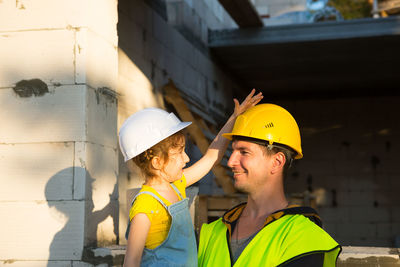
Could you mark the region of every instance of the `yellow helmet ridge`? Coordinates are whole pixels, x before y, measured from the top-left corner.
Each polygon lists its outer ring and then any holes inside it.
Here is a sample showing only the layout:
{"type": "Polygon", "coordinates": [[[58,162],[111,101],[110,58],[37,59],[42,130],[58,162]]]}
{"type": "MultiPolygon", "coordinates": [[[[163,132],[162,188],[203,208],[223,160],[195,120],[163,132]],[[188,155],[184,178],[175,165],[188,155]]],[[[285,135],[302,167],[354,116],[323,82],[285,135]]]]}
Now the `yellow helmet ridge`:
{"type": "Polygon", "coordinates": [[[303,157],[301,145],[301,140],[299,128],[294,118],[286,109],[274,104],[259,104],[249,109],[238,117],[235,122],[232,132],[224,134],[222,135],[232,141],[232,136],[241,136],[263,140],[271,144],[278,143],[290,147],[297,153],[294,159],[299,159],[303,157]]]}

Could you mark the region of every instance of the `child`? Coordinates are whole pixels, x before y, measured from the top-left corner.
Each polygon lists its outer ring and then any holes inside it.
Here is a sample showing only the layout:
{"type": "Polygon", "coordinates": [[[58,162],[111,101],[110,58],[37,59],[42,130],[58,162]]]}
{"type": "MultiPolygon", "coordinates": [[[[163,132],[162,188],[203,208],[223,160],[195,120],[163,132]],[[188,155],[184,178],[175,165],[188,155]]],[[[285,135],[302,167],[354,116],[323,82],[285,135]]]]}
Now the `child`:
{"type": "Polygon", "coordinates": [[[212,167],[222,159],[228,144],[229,140],[220,136],[224,133],[230,132],[237,116],[256,104],[263,98],[262,93],[255,95],[255,88],[241,104],[234,98],[235,108],[234,112],[215,138],[202,158],[188,168],[184,168],[189,159],[185,151],[185,138],[181,130],[189,126],[192,122],[182,122],[173,114],[157,108],[149,108],[139,111],[128,118],[121,127],[119,135],[121,150],[126,161],[131,160],[138,166],[145,177],[145,182],[133,201],[129,216],[130,220],[128,227],[128,241],[125,258],[124,266],[197,266],[197,247],[185,192],[185,188],[198,181],[209,172],[212,167]]]}

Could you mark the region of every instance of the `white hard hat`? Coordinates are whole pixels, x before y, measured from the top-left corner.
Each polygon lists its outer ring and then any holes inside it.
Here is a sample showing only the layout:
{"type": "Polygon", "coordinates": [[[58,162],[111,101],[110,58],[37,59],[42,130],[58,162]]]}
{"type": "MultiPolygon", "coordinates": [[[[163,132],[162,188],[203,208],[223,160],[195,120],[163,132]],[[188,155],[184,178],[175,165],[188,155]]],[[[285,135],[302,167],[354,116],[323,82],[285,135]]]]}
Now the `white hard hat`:
{"type": "Polygon", "coordinates": [[[146,108],[135,113],[126,120],[121,127],[119,133],[119,143],[125,162],[131,159],[150,148],[161,141],[179,131],[185,128],[191,124],[191,122],[182,122],[176,117],[174,113],[170,113],[158,108],[146,108]]]}

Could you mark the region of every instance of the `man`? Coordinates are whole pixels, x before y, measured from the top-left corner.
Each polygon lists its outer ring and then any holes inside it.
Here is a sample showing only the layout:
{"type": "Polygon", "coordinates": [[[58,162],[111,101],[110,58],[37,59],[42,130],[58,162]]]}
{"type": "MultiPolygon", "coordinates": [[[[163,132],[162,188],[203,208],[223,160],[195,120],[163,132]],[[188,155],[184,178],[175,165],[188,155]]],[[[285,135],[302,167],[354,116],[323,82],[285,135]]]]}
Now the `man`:
{"type": "Polygon", "coordinates": [[[289,112],[279,106],[271,104],[261,104],[253,107],[238,117],[231,133],[222,135],[233,141],[232,145],[233,151],[228,163],[234,174],[235,187],[248,195],[248,201],[233,208],[224,214],[222,218],[212,223],[203,225],[200,233],[199,250],[199,266],[269,266],[335,266],[337,258],[341,250],[340,245],[327,234],[321,227],[321,220],[313,209],[308,207],[290,206],[284,194],[283,182],[285,174],[294,159],[299,159],[303,157],[299,129],[296,122],[289,112]]]}

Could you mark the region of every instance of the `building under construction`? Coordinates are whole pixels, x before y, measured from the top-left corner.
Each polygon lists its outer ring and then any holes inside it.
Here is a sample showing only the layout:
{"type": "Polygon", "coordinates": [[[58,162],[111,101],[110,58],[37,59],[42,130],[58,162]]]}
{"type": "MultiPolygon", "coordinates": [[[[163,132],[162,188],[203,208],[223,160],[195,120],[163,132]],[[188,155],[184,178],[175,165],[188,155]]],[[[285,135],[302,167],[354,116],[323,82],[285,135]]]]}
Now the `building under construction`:
{"type": "MultiPolygon", "coordinates": [[[[187,130],[187,153],[193,161],[199,159],[233,110],[233,98],[243,99],[252,88],[262,91],[266,102],[283,106],[295,117],[301,132],[304,157],[293,165],[284,184],[291,202],[314,207],[321,216],[325,230],[344,247],[337,266],[400,266],[399,252],[400,242],[400,168],[397,154],[400,149],[399,94],[400,1],[370,1],[371,17],[349,20],[327,1],[295,0],[100,0],[96,1],[82,0],[56,1],[52,0],[0,0],[0,161],[1,179],[0,196],[1,228],[0,265],[9,266],[120,266],[123,260],[126,242],[125,238],[130,202],[143,183],[140,173],[132,166],[126,166],[118,147],[118,130],[125,119],[135,112],[146,107],[159,107],[174,113],[182,120],[194,122],[187,130]]],[[[246,196],[235,190],[227,163],[230,152],[229,148],[223,161],[198,183],[188,189],[194,226],[197,233],[202,223],[214,220],[235,205],[246,200],[246,196]]]]}

